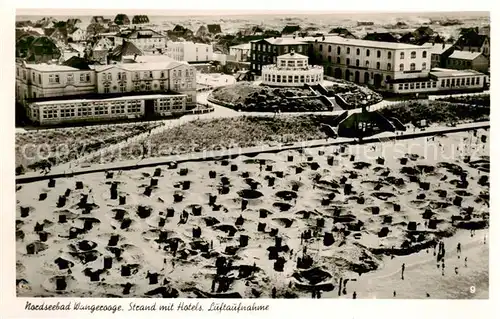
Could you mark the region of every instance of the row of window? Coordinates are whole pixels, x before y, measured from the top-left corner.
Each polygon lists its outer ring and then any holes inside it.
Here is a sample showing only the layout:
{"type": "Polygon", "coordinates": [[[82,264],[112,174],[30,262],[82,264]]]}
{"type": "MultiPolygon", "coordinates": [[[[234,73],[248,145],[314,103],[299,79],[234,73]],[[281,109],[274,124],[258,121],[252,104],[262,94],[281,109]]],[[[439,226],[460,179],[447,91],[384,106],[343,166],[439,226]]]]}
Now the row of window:
{"type": "Polygon", "coordinates": [[[448,87],[463,86],[476,85],[480,85],[480,77],[471,77],[473,78],[466,77],[468,78],[448,79],[442,79],[441,82],[441,87],[448,87]]]}
{"type": "MultiPolygon", "coordinates": [[[[252,43],[251,46],[251,50],[253,51],[272,52],[277,53],[277,46],[269,44],[258,44],[252,43]]],[[[285,45],[284,47],[283,45],[283,52],[286,53],[290,52],[292,49],[299,53],[303,53],[303,47],[302,45],[298,45],[292,46],[285,45]]]]}
{"type": "Polygon", "coordinates": [[[109,107],[107,106],[101,106],[101,105],[93,107],[75,107],[73,106],[65,108],[60,108],[60,109],[56,106],[49,107],[45,107],[42,112],[42,118],[45,119],[58,118],[56,117],[66,118],[78,116],[78,117],[85,116],[97,115],[118,114],[131,113],[136,113],[141,112],[141,107],[140,102],[132,102],[127,108],[123,105],[117,105],[109,107]]]}
{"type": "MultiPolygon", "coordinates": [[[[440,87],[444,88],[447,87],[451,88],[452,87],[459,86],[480,85],[480,77],[473,77],[475,78],[470,78],[448,79],[442,79],[440,87]]],[[[398,87],[399,90],[412,90],[416,89],[435,88],[437,87],[437,81],[431,81],[429,82],[421,82],[411,83],[399,84],[398,87]]]]}
{"type": "Polygon", "coordinates": [[[280,67],[302,67],[307,66],[307,64],[306,60],[281,60],[280,63],[280,67]]]}
{"type": "MultiPolygon", "coordinates": [[[[415,71],[416,69],[416,64],[411,62],[410,67],[410,71],[415,71]]],[[[405,71],[405,66],[402,62],[399,66],[399,71],[405,71]]],[[[391,63],[387,63],[387,66],[386,70],[388,71],[392,71],[392,67],[391,63]]],[[[380,62],[376,62],[375,68],[377,69],[381,69],[381,64],[380,62]]],[[[360,60],[356,58],[355,65],[356,67],[360,67],[360,60]]],[[[422,62],[422,70],[427,70],[427,65],[425,61],[423,64],[422,62]]],[[[370,63],[369,61],[365,61],[365,63],[364,67],[369,68],[370,68],[370,63]]],[[[348,57],[346,60],[346,65],[349,66],[351,65],[351,61],[348,57]]],[[[337,56],[337,64],[341,64],[341,58],[337,56]]],[[[331,58],[329,55],[328,60],[328,62],[332,63],[331,62],[331,58]]]]}
{"type": "Polygon", "coordinates": [[[437,82],[433,81],[431,82],[423,82],[411,83],[399,84],[398,89],[401,90],[399,91],[411,89],[410,90],[416,89],[435,88],[437,87],[437,82]]]}
{"type": "Polygon", "coordinates": [[[264,79],[266,82],[283,83],[303,83],[316,82],[321,81],[322,77],[321,75],[296,75],[294,76],[290,75],[286,75],[264,74],[264,79]]]}
{"type": "MultiPolygon", "coordinates": [[[[90,73],[80,73],[79,80],[80,83],[88,83],[91,81],[91,77],[90,73]]],[[[49,83],[52,84],[56,84],[60,83],[61,78],[59,74],[49,74],[49,83]]],[[[34,71],[31,73],[32,77],[31,78],[35,83],[42,84],[42,75],[40,74],[36,74],[34,71]]],[[[65,75],[68,83],[73,83],[74,81],[74,75],[73,73],[69,73],[65,75]]],[[[26,80],[27,78],[27,71],[23,69],[23,79],[26,80]]],[[[19,68],[17,68],[17,74],[19,77],[19,68]]]]}
{"type": "MultiPolygon", "coordinates": [[[[410,54],[410,58],[414,60],[417,56],[417,51],[412,51],[410,54]]],[[[381,58],[382,54],[381,50],[377,50],[376,53],[377,58],[381,58]]],[[[366,57],[369,57],[371,53],[371,49],[366,49],[366,57]]],[[[427,58],[427,51],[422,51],[422,58],[427,58]]],[[[340,55],[342,51],[340,46],[338,46],[337,49],[337,55],[340,55]]],[[[392,58],[392,53],[390,50],[387,54],[387,58],[390,59],[392,58]]],[[[404,59],[405,57],[405,53],[401,51],[400,55],[400,59],[404,59]]],[[[361,53],[361,49],[357,48],[356,51],[356,55],[360,55],[361,53]]],[[[347,55],[351,53],[351,48],[347,47],[346,51],[347,55]]],[[[319,51],[323,52],[323,46],[321,43],[319,46],[319,51]]],[[[328,52],[332,52],[332,47],[330,44],[328,47],[328,52]]]]}
{"type": "Polygon", "coordinates": [[[449,59],[449,65],[456,66],[472,67],[470,66],[472,65],[471,61],[468,61],[456,59],[449,59]]]}

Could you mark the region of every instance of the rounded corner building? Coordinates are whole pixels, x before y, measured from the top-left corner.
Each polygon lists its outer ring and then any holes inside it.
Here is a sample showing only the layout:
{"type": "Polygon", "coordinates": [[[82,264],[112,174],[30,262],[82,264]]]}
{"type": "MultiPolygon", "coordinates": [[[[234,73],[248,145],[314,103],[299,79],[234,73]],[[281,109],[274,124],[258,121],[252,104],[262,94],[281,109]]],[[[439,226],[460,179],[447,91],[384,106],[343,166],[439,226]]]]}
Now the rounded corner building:
{"type": "Polygon", "coordinates": [[[322,83],[323,79],[323,67],[310,65],[308,63],[308,57],[291,51],[292,52],[277,57],[276,64],[270,65],[266,65],[262,67],[262,84],[271,86],[294,87],[304,86],[305,84],[312,85],[316,85],[322,83]]]}

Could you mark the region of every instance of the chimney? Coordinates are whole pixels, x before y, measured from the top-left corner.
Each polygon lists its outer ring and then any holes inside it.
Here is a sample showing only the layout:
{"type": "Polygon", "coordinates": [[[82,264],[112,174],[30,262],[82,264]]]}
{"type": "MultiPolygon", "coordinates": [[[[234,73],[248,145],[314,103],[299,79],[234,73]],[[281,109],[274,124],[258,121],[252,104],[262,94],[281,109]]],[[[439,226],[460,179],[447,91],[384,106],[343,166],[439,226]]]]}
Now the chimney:
{"type": "Polygon", "coordinates": [[[138,54],[134,54],[134,61],[136,61],[137,55],[138,54]]]}

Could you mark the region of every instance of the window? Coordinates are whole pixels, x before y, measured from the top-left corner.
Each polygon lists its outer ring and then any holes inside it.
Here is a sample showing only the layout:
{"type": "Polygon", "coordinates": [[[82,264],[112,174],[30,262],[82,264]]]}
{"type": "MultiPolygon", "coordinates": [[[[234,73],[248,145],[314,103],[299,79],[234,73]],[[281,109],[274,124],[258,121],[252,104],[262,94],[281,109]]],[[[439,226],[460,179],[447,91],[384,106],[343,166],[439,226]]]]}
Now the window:
{"type": "Polygon", "coordinates": [[[73,74],[67,74],[67,81],[68,83],[72,83],[73,81],[73,74]]]}
{"type": "Polygon", "coordinates": [[[40,73],[38,76],[38,80],[39,84],[42,84],[42,78],[40,73]]]}
{"type": "Polygon", "coordinates": [[[445,80],[443,80],[445,79],[441,80],[441,87],[445,87],[445,80]]]}
{"type": "Polygon", "coordinates": [[[121,84],[120,85],[120,92],[122,92],[122,93],[126,91],[126,88],[123,83],[121,84]]]}
{"type": "Polygon", "coordinates": [[[109,86],[105,86],[104,89],[104,93],[110,93],[110,87],[109,86]]]}
{"type": "Polygon", "coordinates": [[[461,81],[461,86],[464,86],[465,84],[465,78],[462,78],[461,81]]]}
{"type": "Polygon", "coordinates": [[[451,82],[451,86],[454,87],[455,85],[455,79],[452,79],[451,82]]]}
{"type": "Polygon", "coordinates": [[[404,59],[404,55],[405,56],[403,51],[402,53],[401,51],[400,55],[400,59],[404,59]]]}
{"type": "Polygon", "coordinates": [[[409,84],[407,83],[404,84],[404,89],[407,90],[409,89],[409,84]]]}
{"type": "Polygon", "coordinates": [[[55,83],[59,83],[59,75],[50,74],[49,77],[49,83],[53,84],[55,83]]]}
{"type": "Polygon", "coordinates": [[[388,59],[390,59],[392,58],[392,52],[388,52],[388,57],[387,55],[388,59]]]}
{"type": "Polygon", "coordinates": [[[415,63],[411,63],[410,65],[410,69],[411,71],[415,71],[416,68],[415,63]]]}
{"type": "Polygon", "coordinates": [[[377,50],[377,58],[380,58],[381,56],[381,51],[379,50],[377,50]]]}
{"type": "Polygon", "coordinates": [[[410,89],[414,89],[414,83],[410,83],[410,89]]]}
{"type": "Polygon", "coordinates": [[[393,70],[392,69],[391,63],[388,63],[387,66],[387,70],[389,71],[393,70]]]}
{"type": "Polygon", "coordinates": [[[346,60],[346,65],[350,65],[350,60],[348,57],[346,60]]]}
{"type": "Polygon", "coordinates": [[[332,50],[332,48],[330,44],[328,47],[328,52],[331,52],[332,50]]]}
{"type": "Polygon", "coordinates": [[[110,82],[112,79],[112,73],[108,73],[107,76],[107,78],[110,82]]]}
{"type": "Polygon", "coordinates": [[[359,59],[356,59],[356,66],[359,67],[360,63],[359,59]]]}
{"type": "Polygon", "coordinates": [[[281,60],[280,62],[280,66],[282,67],[286,67],[286,61],[285,60],[281,60]]]}
{"type": "Polygon", "coordinates": [[[337,55],[340,55],[341,53],[341,48],[339,45],[337,48],[337,55]]]}
{"type": "Polygon", "coordinates": [[[427,58],[427,52],[425,51],[422,52],[422,57],[425,58],[427,58]]]}
{"type": "Polygon", "coordinates": [[[432,82],[432,87],[435,88],[436,88],[437,84],[437,82],[432,82]]]}
{"type": "Polygon", "coordinates": [[[422,63],[422,70],[426,70],[426,63],[424,63],[426,62],[422,63]]]}
{"type": "Polygon", "coordinates": [[[399,84],[398,87],[399,90],[402,90],[403,88],[403,84],[399,84]]]}
{"type": "MultiPolygon", "coordinates": [[[[322,51],[323,49],[323,47],[320,43],[319,47],[319,51],[322,51]]],[[[286,50],[285,51],[286,53],[286,50]]]]}
{"type": "Polygon", "coordinates": [[[369,57],[370,55],[370,51],[368,48],[366,51],[366,56],[369,57]]]}
{"type": "Polygon", "coordinates": [[[350,54],[350,47],[348,47],[347,50],[347,54],[350,54]]]}
{"type": "Polygon", "coordinates": [[[358,49],[360,48],[356,49],[356,54],[359,55],[360,55],[360,49],[358,49]]]}
{"type": "Polygon", "coordinates": [[[476,85],[479,85],[480,83],[480,79],[478,76],[476,79],[476,85]]]}
{"type": "Polygon", "coordinates": [[[139,72],[135,72],[134,74],[134,78],[137,80],[141,79],[140,78],[140,76],[139,72]]]}
{"type": "Polygon", "coordinates": [[[331,56],[328,56],[328,62],[331,63],[331,56]]]}
{"type": "Polygon", "coordinates": [[[365,61],[365,67],[369,68],[369,61],[365,61]]]}
{"type": "Polygon", "coordinates": [[[305,77],[304,79],[304,75],[301,75],[300,78],[300,83],[304,83],[305,77]]]}
{"type": "Polygon", "coordinates": [[[404,64],[400,64],[399,69],[400,71],[404,71],[404,64]]]}
{"type": "Polygon", "coordinates": [[[379,69],[380,69],[380,62],[377,62],[376,64],[376,68],[379,69]]]}
{"type": "Polygon", "coordinates": [[[117,75],[117,79],[120,80],[121,80],[121,76],[122,76],[121,72],[118,72],[117,75]]]}
{"type": "Polygon", "coordinates": [[[281,75],[277,75],[277,82],[280,83],[281,83],[281,75]]]}
{"type": "Polygon", "coordinates": [[[447,79],[446,82],[446,87],[450,87],[450,79],[447,79]]]}
{"type": "Polygon", "coordinates": [[[341,61],[340,57],[337,57],[337,64],[340,64],[341,62],[341,61]]]}
{"type": "Polygon", "coordinates": [[[23,79],[26,79],[27,75],[26,70],[23,70],[23,79]]]}
{"type": "Polygon", "coordinates": [[[415,87],[416,89],[420,89],[420,83],[416,83],[415,87]]]}
{"type": "Polygon", "coordinates": [[[411,54],[411,59],[415,59],[416,57],[416,51],[412,51],[411,54]]]}

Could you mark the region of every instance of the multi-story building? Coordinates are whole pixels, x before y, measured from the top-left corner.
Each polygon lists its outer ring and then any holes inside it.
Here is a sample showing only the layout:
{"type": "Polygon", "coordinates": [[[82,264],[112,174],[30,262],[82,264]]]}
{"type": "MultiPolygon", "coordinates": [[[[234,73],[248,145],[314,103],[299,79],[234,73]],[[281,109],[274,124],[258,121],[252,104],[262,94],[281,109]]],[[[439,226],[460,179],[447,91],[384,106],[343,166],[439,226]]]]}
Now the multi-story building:
{"type": "Polygon", "coordinates": [[[166,46],[166,37],[163,35],[151,29],[137,29],[135,30],[130,30],[122,31],[116,41],[115,45],[119,45],[121,40],[126,40],[133,43],[136,46],[143,51],[160,51],[165,50],[166,46]]]}
{"type": "Polygon", "coordinates": [[[411,78],[427,78],[431,65],[430,47],[397,43],[350,39],[335,36],[328,37],[321,41],[312,42],[314,58],[325,66],[326,75],[372,86],[380,90],[393,90],[393,85],[399,81],[404,81],[411,78]]]}
{"type": "Polygon", "coordinates": [[[452,44],[438,43],[432,43],[428,42],[423,45],[424,47],[428,47],[430,48],[431,58],[431,68],[440,67],[445,67],[446,65],[446,60],[448,56],[452,54],[455,49],[454,49],[452,44]]]}
{"type": "Polygon", "coordinates": [[[64,122],[104,120],[123,118],[182,113],[196,104],[196,71],[194,67],[185,63],[173,62],[159,62],[155,63],[122,63],[100,66],[92,66],[87,70],[82,70],[74,67],[57,65],[32,65],[24,63],[16,64],[16,100],[26,107],[28,116],[33,122],[42,124],[56,124],[64,122]]]}
{"type": "Polygon", "coordinates": [[[177,61],[198,62],[207,62],[213,60],[213,49],[212,45],[208,44],[200,43],[196,43],[189,41],[179,41],[181,42],[167,41],[167,55],[177,61]]]}
{"type": "Polygon", "coordinates": [[[21,63],[16,65],[16,100],[21,101],[33,98],[53,97],[69,95],[94,93],[96,90],[96,83],[95,72],[91,70],[82,70],[74,67],[62,65],[34,64],[21,63]]]}
{"type": "Polygon", "coordinates": [[[246,62],[250,60],[251,52],[251,45],[250,43],[246,43],[244,44],[237,45],[229,47],[229,55],[233,56],[235,57],[235,61],[240,62],[246,62]]]}
{"type": "Polygon", "coordinates": [[[316,85],[322,83],[323,79],[323,66],[314,66],[308,65],[308,57],[303,55],[297,54],[293,51],[292,52],[277,57],[277,61],[275,65],[265,65],[262,69],[262,84],[272,86],[300,87],[306,84],[311,85],[316,85]]]}
{"type": "Polygon", "coordinates": [[[466,70],[470,69],[484,73],[487,73],[489,69],[489,60],[483,54],[479,52],[475,52],[461,51],[455,50],[446,60],[446,67],[448,68],[460,70],[466,70]]]}
{"type": "Polygon", "coordinates": [[[251,65],[250,70],[256,74],[261,76],[262,66],[276,63],[278,55],[279,56],[293,51],[299,54],[307,54],[309,46],[308,42],[291,38],[272,38],[268,39],[264,39],[251,42],[251,55],[250,59],[251,65]]]}

